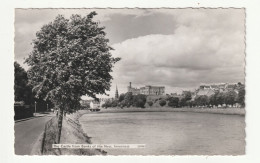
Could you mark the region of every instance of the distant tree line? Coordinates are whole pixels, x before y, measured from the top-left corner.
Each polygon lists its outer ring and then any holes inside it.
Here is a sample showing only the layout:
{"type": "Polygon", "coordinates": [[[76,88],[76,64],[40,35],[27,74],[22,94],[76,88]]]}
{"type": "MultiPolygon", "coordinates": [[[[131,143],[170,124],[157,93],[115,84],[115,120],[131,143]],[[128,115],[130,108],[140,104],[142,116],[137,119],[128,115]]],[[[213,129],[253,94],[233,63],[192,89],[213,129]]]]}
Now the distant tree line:
{"type": "Polygon", "coordinates": [[[132,94],[132,92],[128,92],[124,94],[121,94],[118,99],[110,100],[107,101],[101,106],[106,108],[111,107],[122,107],[120,108],[128,107],[132,107],[130,106],[136,107],[145,108],[146,100],[146,95],[141,94],[135,95],[132,94]]]}
{"type": "MultiPolygon", "coordinates": [[[[245,105],[245,86],[240,83],[238,83],[238,92],[234,91],[235,90],[230,90],[226,92],[224,92],[216,91],[213,95],[209,96],[205,95],[196,96],[194,100],[192,100],[192,97],[191,92],[185,92],[183,96],[179,98],[177,97],[169,97],[166,99],[168,102],[168,106],[173,107],[198,107],[203,106],[207,107],[223,105],[223,104],[232,106],[237,103],[238,105],[239,103],[241,107],[244,107],[245,105]]],[[[159,103],[162,107],[164,104],[160,102],[161,103],[159,103]]]]}
{"type": "Polygon", "coordinates": [[[240,104],[241,108],[245,106],[245,86],[240,83],[238,83],[238,91],[230,90],[224,92],[216,91],[213,95],[209,96],[205,95],[196,96],[193,100],[192,97],[192,93],[189,91],[184,92],[182,96],[180,97],[175,97],[168,95],[164,98],[160,98],[153,100],[147,100],[147,96],[145,95],[140,94],[138,95],[134,95],[130,92],[124,93],[126,94],[121,94],[118,99],[107,101],[101,106],[106,108],[111,107],[121,107],[121,108],[133,106],[134,107],[138,107],[143,108],[146,106],[153,106],[158,100],[158,104],[162,107],[167,106],[175,108],[182,107],[210,107],[217,106],[221,105],[222,107],[225,103],[225,106],[229,105],[233,106],[235,104],[240,104]]]}
{"type": "Polygon", "coordinates": [[[234,90],[232,90],[225,92],[220,92],[218,91],[213,94],[214,95],[209,96],[209,97],[205,95],[199,96],[196,97],[194,101],[187,102],[188,105],[193,106],[216,106],[221,105],[221,106],[225,104],[226,105],[230,105],[232,106],[237,103],[242,107],[246,106],[245,105],[245,90],[244,86],[241,85],[237,94],[234,90]]]}

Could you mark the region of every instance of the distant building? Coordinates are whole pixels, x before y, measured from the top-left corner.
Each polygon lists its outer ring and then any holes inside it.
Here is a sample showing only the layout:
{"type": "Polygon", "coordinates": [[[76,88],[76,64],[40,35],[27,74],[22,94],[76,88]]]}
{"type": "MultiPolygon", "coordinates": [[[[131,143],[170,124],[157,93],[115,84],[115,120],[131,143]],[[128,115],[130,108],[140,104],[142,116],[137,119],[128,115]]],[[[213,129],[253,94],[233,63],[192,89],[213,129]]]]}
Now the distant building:
{"type": "Polygon", "coordinates": [[[214,90],[210,89],[199,89],[198,93],[197,91],[197,96],[200,96],[205,95],[209,97],[210,96],[214,94],[215,93],[214,90]]]}
{"type": "Polygon", "coordinates": [[[92,100],[90,103],[90,108],[92,109],[96,109],[100,107],[100,103],[98,101],[92,100]]]}
{"type": "Polygon", "coordinates": [[[128,92],[132,92],[133,96],[134,95],[140,94],[140,89],[134,88],[132,86],[130,81],[128,88],[127,86],[127,88],[128,92]]]}
{"type": "Polygon", "coordinates": [[[131,81],[128,87],[127,86],[128,92],[132,92],[133,95],[141,94],[148,95],[164,95],[165,93],[165,87],[163,86],[153,86],[147,85],[144,87],[139,88],[141,89],[136,88],[133,88],[131,84],[131,81]]]}
{"type": "Polygon", "coordinates": [[[90,104],[92,100],[81,100],[80,102],[81,106],[90,106],[90,104]]]}
{"type": "Polygon", "coordinates": [[[148,86],[142,87],[140,89],[140,94],[151,95],[164,95],[165,93],[165,87],[163,86],[154,86],[146,85],[148,86]]]}
{"type": "Polygon", "coordinates": [[[180,99],[184,96],[182,94],[172,93],[171,92],[170,97],[176,97],[180,99]]]}
{"type": "Polygon", "coordinates": [[[205,85],[200,85],[198,89],[194,92],[195,94],[196,95],[192,97],[200,96],[204,95],[208,96],[208,97],[212,95],[216,92],[222,92],[224,93],[230,91],[236,91],[234,92],[238,93],[239,84],[233,83],[221,83],[217,84],[213,84],[209,85],[203,84],[205,85]]]}

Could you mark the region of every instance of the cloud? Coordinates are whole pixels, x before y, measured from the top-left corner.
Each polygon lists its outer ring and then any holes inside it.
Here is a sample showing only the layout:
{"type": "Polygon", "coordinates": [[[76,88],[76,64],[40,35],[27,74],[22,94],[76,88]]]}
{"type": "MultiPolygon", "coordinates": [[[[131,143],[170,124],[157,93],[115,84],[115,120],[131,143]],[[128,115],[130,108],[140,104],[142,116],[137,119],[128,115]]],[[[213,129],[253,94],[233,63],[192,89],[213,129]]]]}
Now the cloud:
{"type": "MultiPolygon", "coordinates": [[[[121,15],[122,17],[126,16],[130,16],[134,19],[139,16],[141,17],[147,15],[147,10],[129,9],[130,10],[124,9],[16,9],[15,12],[15,60],[19,62],[23,67],[27,68],[27,65],[23,64],[24,60],[28,55],[31,52],[32,48],[31,42],[35,37],[36,32],[40,30],[43,25],[53,21],[58,14],[63,15],[68,18],[73,14],[79,14],[83,16],[86,15],[92,11],[95,11],[99,14],[93,19],[101,22],[107,22],[107,24],[110,24],[110,29],[114,29],[113,24],[109,23],[111,19],[115,15],[121,15]]],[[[114,32],[111,36],[110,40],[114,40],[113,37],[117,38],[116,37],[114,32]]],[[[120,21],[114,23],[118,23],[117,26],[120,27],[120,21]]],[[[122,34],[122,38],[127,39],[122,34]]],[[[123,41],[121,38],[119,42],[123,41]]],[[[107,32],[110,33],[110,31],[107,32]]]]}
{"type": "Polygon", "coordinates": [[[240,13],[223,10],[225,14],[218,10],[210,11],[203,11],[189,17],[187,14],[180,15],[176,21],[178,25],[173,34],[168,35],[154,34],[143,36],[126,40],[112,46],[114,48],[113,55],[123,59],[116,64],[113,74],[116,82],[127,83],[131,81],[137,85],[153,84],[156,85],[164,85],[170,87],[195,87],[202,83],[233,82],[244,82],[244,70],[245,46],[244,16],[243,12],[240,13]]]}
{"type": "Polygon", "coordinates": [[[156,13],[147,11],[139,15],[134,15],[129,13],[125,11],[125,12],[111,14],[109,15],[110,19],[101,23],[101,25],[103,25],[106,27],[105,30],[109,39],[111,44],[118,43],[124,41],[128,39],[154,34],[174,34],[174,32],[176,28],[176,24],[172,15],[166,15],[162,13],[156,13]]]}
{"type": "Polygon", "coordinates": [[[15,58],[20,64],[32,49],[30,43],[41,26],[53,20],[59,14],[65,15],[68,19],[71,14],[79,14],[84,15],[95,10],[98,14],[95,19],[105,26],[105,30],[112,46],[116,50],[112,51],[113,56],[117,56],[122,58],[121,62],[116,63],[112,74],[114,78],[110,92],[113,97],[116,84],[121,92],[126,91],[126,87],[131,80],[135,86],[142,86],[147,84],[156,85],[165,85],[168,90],[173,90],[177,87],[182,88],[187,88],[196,87],[201,83],[232,82],[236,82],[243,81],[245,76],[244,72],[245,42],[244,38],[245,34],[245,13],[244,9],[207,9],[201,8],[195,9],[190,8],[186,9],[33,9],[27,10],[21,9],[17,9],[15,15],[15,58]]]}

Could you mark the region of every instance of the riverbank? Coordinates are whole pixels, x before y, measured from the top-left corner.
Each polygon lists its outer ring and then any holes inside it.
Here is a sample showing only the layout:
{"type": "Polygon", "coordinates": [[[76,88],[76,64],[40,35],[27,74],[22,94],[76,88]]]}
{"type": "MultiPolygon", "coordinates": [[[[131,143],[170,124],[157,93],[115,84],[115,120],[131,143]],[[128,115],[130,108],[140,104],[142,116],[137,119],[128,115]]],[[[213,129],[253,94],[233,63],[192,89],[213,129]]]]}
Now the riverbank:
{"type": "MultiPolygon", "coordinates": [[[[56,140],[56,135],[58,130],[57,126],[57,118],[53,117],[51,120],[46,123],[45,131],[43,132],[34,146],[34,147],[31,154],[34,155],[102,155],[106,154],[105,152],[100,150],[101,149],[65,149],[67,148],[58,149],[52,148],[52,144],[58,144],[54,141],[56,140]]],[[[60,144],[91,144],[91,142],[90,137],[87,136],[82,129],[81,125],[78,120],[82,115],[86,113],[86,111],[78,111],[78,112],[68,115],[63,119],[62,129],[61,133],[60,144]]]]}
{"type": "Polygon", "coordinates": [[[245,113],[246,113],[244,108],[178,108],[162,107],[158,107],[140,108],[131,107],[129,108],[106,108],[108,109],[103,108],[98,112],[102,113],[106,113],[125,112],[187,112],[204,113],[220,114],[235,115],[245,115],[245,113]]]}

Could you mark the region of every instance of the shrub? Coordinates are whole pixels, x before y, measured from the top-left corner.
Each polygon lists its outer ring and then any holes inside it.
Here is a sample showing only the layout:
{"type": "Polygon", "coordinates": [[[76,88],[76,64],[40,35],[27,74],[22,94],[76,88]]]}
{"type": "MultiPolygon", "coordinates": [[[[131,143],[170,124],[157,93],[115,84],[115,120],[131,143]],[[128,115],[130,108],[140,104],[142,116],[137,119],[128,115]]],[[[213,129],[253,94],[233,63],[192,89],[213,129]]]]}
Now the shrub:
{"type": "Polygon", "coordinates": [[[123,101],[125,97],[125,94],[120,94],[119,98],[119,102],[123,101]]]}
{"type": "Polygon", "coordinates": [[[147,102],[149,106],[152,106],[153,104],[153,102],[151,101],[149,101],[147,102]]]}
{"type": "Polygon", "coordinates": [[[103,104],[102,103],[102,107],[107,108],[112,106],[112,102],[109,100],[107,101],[103,104]]]}
{"type": "Polygon", "coordinates": [[[117,107],[118,105],[118,101],[117,100],[113,100],[111,103],[111,107],[117,107]]]}
{"type": "Polygon", "coordinates": [[[179,98],[177,97],[173,97],[169,98],[168,106],[173,107],[178,107],[179,102],[179,98]]]}
{"type": "Polygon", "coordinates": [[[134,95],[133,97],[132,92],[127,92],[124,97],[124,100],[123,100],[128,108],[129,107],[132,105],[133,105],[133,99],[134,95]]]}
{"type": "Polygon", "coordinates": [[[119,101],[118,106],[122,108],[127,106],[127,104],[125,100],[124,100],[120,102],[119,101]]]}
{"type": "MultiPolygon", "coordinates": [[[[202,96],[197,96],[195,99],[196,104],[200,106],[207,106],[209,103],[209,98],[205,95],[200,95],[202,96]]],[[[222,96],[221,97],[222,99],[222,96]]]]}
{"type": "Polygon", "coordinates": [[[141,94],[137,94],[139,95],[135,95],[133,98],[133,104],[135,107],[139,107],[144,108],[145,106],[146,100],[146,96],[141,94]]]}
{"type": "Polygon", "coordinates": [[[187,103],[185,102],[187,102],[186,99],[187,98],[181,98],[179,101],[179,106],[182,107],[187,105],[187,103]]]}
{"type": "Polygon", "coordinates": [[[160,100],[159,102],[160,106],[165,106],[166,105],[166,101],[164,100],[160,100]]]}

